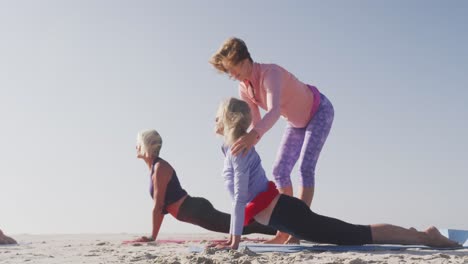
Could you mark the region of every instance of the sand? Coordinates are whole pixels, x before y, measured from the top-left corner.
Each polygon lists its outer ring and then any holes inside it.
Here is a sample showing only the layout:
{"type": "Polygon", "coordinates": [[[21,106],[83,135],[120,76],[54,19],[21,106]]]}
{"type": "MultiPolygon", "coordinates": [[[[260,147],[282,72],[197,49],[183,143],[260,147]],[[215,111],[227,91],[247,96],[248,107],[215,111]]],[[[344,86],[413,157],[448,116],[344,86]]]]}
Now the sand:
{"type": "MultiPolygon", "coordinates": [[[[248,250],[230,251],[206,250],[201,253],[190,253],[188,249],[191,245],[206,246],[206,241],[198,242],[187,242],[182,244],[168,243],[161,244],[155,243],[148,243],[125,245],[122,241],[138,237],[136,234],[84,234],[80,235],[13,235],[20,245],[0,246],[0,263],[94,263],[98,264],[123,263],[249,263],[339,263],[347,264],[376,263],[463,263],[468,264],[468,249],[454,250],[437,250],[415,249],[400,251],[354,252],[315,252],[305,251],[294,253],[255,253],[248,250]]],[[[209,234],[161,234],[159,239],[200,239],[204,240],[225,238],[227,236],[211,233],[209,234]]],[[[262,236],[255,235],[248,238],[257,238],[262,236]]]]}

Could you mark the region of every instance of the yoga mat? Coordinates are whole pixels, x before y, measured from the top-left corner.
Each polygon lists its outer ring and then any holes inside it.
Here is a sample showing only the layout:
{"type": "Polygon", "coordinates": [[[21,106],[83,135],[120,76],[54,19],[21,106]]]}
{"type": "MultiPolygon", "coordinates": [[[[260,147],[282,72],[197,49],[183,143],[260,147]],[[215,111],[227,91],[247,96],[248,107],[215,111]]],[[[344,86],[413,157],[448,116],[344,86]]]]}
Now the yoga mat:
{"type": "MultiPolygon", "coordinates": [[[[373,245],[351,246],[327,245],[315,244],[309,245],[305,244],[299,245],[264,244],[259,244],[241,243],[239,249],[242,249],[246,247],[252,251],[257,253],[268,252],[275,252],[292,253],[306,250],[311,251],[321,251],[319,252],[327,251],[336,252],[359,251],[394,251],[412,249],[442,250],[447,250],[468,249],[468,230],[446,229],[440,229],[441,234],[461,244],[463,246],[456,248],[436,248],[419,245],[373,245]]],[[[202,246],[189,246],[189,251],[194,253],[201,252],[206,248],[202,246]]]]}
{"type": "MultiPolygon", "coordinates": [[[[346,252],[350,251],[361,252],[384,251],[400,251],[410,249],[418,249],[441,250],[454,250],[468,248],[468,247],[450,248],[434,248],[423,246],[390,245],[373,245],[351,246],[325,245],[285,245],[263,244],[241,244],[239,248],[241,250],[247,247],[250,250],[257,253],[274,252],[291,253],[303,251],[313,251],[322,252],[326,251],[333,252],[346,252]]],[[[199,253],[204,251],[205,247],[196,246],[189,247],[189,252],[195,253],[199,253]]]]}
{"type": "Polygon", "coordinates": [[[11,247],[25,245],[21,243],[22,244],[0,244],[0,247],[11,247]]]}
{"type": "MultiPolygon", "coordinates": [[[[257,253],[274,252],[288,253],[292,253],[302,251],[315,251],[322,252],[326,251],[335,252],[360,251],[393,251],[404,250],[409,248],[409,246],[389,245],[374,245],[352,246],[323,245],[292,245],[270,244],[241,244],[239,248],[241,250],[247,247],[250,250],[257,253]]],[[[189,249],[190,252],[196,253],[203,252],[204,247],[196,246],[191,246],[189,249]]]]}
{"type": "MultiPolygon", "coordinates": [[[[206,242],[209,243],[218,243],[225,242],[228,240],[226,239],[160,239],[162,240],[158,240],[149,242],[139,242],[131,240],[126,240],[121,243],[124,244],[138,244],[147,243],[166,244],[171,244],[169,243],[175,244],[196,243],[206,242]]],[[[260,243],[266,241],[266,239],[258,238],[250,239],[252,238],[242,238],[241,241],[248,242],[256,242],[260,243]]]]}

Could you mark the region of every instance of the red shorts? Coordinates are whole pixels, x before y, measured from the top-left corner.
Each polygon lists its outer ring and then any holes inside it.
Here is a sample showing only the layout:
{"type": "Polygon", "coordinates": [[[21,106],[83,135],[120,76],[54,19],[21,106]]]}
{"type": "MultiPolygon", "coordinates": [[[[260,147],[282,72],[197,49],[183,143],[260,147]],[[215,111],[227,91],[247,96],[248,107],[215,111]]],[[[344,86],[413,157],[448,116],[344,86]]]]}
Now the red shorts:
{"type": "Polygon", "coordinates": [[[269,206],[269,205],[273,200],[279,193],[274,182],[270,181],[269,180],[268,186],[266,191],[260,193],[250,202],[246,205],[245,210],[245,215],[244,226],[248,225],[249,223],[253,221],[254,216],[269,206]]]}

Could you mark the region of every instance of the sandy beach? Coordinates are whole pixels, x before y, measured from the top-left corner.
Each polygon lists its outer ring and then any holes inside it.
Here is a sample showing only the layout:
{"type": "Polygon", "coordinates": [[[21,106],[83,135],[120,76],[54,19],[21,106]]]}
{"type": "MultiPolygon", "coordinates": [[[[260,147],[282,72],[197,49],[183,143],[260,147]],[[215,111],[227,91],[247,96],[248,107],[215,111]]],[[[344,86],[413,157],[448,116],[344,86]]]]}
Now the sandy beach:
{"type": "MultiPolygon", "coordinates": [[[[191,253],[188,249],[192,246],[204,247],[210,239],[224,239],[225,235],[209,234],[161,234],[159,239],[182,239],[191,241],[183,243],[157,243],[121,244],[125,240],[138,237],[138,234],[93,234],[71,235],[14,235],[19,245],[0,246],[0,264],[13,263],[108,263],[246,263],[341,263],[348,264],[371,263],[468,263],[468,249],[452,250],[409,249],[400,251],[346,252],[318,252],[304,251],[292,253],[280,253],[276,252],[262,253],[256,253],[246,249],[234,251],[205,250],[199,253],[191,253]]],[[[249,238],[263,238],[260,236],[245,236],[249,238]]]]}

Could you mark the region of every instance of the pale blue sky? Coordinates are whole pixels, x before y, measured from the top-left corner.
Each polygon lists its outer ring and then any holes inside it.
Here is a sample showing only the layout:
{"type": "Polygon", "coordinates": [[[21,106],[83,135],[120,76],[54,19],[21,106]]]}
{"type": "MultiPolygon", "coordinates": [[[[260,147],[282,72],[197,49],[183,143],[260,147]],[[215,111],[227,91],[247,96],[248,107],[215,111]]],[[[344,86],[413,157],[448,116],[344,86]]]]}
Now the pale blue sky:
{"type": "MultiPolygon", "coordinates": [[[[236,83],[217,73],[207,62],[226,37],[235,36],[245,39],[255,61],[277,63],[288,69],[303,81],[317,86],[332,102],[335,108],[335,122],[316,169],[316,192],[312,207],[316,212],[363,224],[382,222],[423,228],[431,224],[441,227],[468,229],[467,185],[468,83],[468,3],[463,1],[131,1],[36,1],[0,1],[0,228],[10,233],[151,233],[151,200],[148,191],[148,171],[143,162],[135,158],[135,142],[137,131],[153,127],[161,133],[164,143],[161,155],[175,167],[183,186],[191,195],[208,198],[219,210],[230,211],[230,200],[220,175],[223,157],[220,150],[221,140],[213,133],[214,117],[220,99],[237,95],[236,83]]],[[[285,123],[282,119],[262,140],[257,147],[269,176],[285,123]]],[[[200,228],[175,221],[168,215],[160,232],[207,232],[200,228]]],[[[296,170],[293,177],[297,184],[296,170]]]]}

